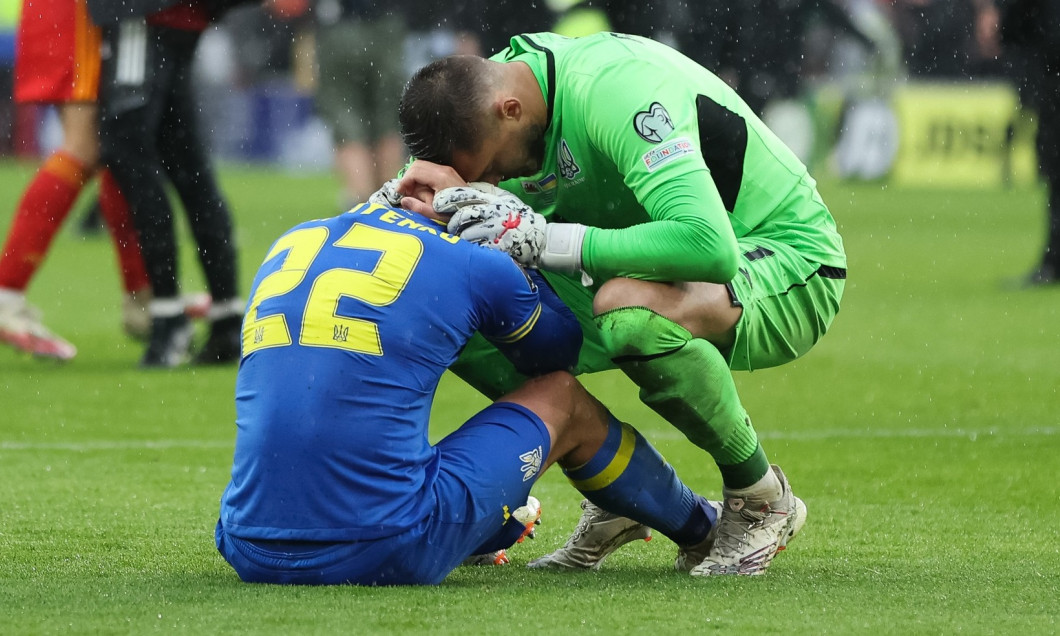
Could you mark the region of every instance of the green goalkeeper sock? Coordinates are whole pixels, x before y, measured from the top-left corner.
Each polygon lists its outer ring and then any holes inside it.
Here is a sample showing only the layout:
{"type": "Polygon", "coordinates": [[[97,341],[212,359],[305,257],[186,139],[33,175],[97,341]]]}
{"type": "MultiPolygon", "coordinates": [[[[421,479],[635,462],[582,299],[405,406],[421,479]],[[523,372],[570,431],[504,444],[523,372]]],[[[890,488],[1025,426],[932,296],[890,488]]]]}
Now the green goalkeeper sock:
{"type": "Polygon", "coordinates": [[[627,307],[609,311],[594,317],[605,344],[616,364],[640,387],[640,399],[678,429],[693,443],[710,453],[719,467],[725,486],[731,489],[745,488],[757,482],[770,470],[768,460],[758,441],[757,435],[740,401],[732,375],[725,358],[715,346],[704,339],[696,338],[685,328],[645,307],[627,307]]]}

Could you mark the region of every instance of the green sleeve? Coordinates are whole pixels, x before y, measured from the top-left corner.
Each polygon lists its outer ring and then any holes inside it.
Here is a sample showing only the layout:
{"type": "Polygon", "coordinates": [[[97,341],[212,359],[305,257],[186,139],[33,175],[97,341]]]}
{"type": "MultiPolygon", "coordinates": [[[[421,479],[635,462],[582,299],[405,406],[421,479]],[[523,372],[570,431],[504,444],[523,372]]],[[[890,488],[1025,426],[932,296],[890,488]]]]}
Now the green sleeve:
{"type": "Polygon", "coordinates": [[[672,81],[673,74],[650,58],[625,61],[600,70],[591,80],[586,95],[609,95],[609,100],[587,99],[582,114],[591,143],[613,163],[624,182],[651,220],[619,229],[589,228],[583,248],[583,263],[591,276],[602,278],[624,276],[653,280],[676,280],[727,283],[736,275],[738,248],[729,215],[702,156],[695,96],[684,83],[672,81]],[[650,140],[639,134],[633,122],[659,105],[664,109],[673,128],[659,140],[650,140]],[[658,165],[650,165],[664,149],[671,154],[658,165]],[[630,85],[639,86],[637,91],[628,90],[630,85]]]}
{"type": "Polygon", "coordinates": [[[648,194],[645,208],[655,211],[650,222],[619,229],[588,228],[583,246],[583,263],[587,272],[595,278],[628,277],[648,280],[671,281],[695,281],[727,283],[736,275],[738,246],[719,196],[705,171],[683,174],[648,194]]]}

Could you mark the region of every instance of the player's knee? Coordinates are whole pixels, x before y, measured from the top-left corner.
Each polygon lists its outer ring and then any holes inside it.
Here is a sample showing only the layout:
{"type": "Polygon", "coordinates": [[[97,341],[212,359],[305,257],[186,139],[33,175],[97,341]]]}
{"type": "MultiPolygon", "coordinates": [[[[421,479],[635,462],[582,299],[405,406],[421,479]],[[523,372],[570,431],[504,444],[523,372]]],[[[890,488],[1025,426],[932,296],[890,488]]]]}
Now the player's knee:
{"type": "Polygon", "coordinates": [[[577,394],[579,390],[583,390],[575,377],[567,371],[556,371],[544,375],[532,377],[524,382],[520,387],[500,398],[501,401],[512,401],[523,405],[540,415],[550,406],[563,404],[571,402],[577,394]]]}
{"type": "Polygon", "coordinates": [[[99,145],[94,139],[88,140],[68,137],[64,139],[62,146],[62,150],[75,158],[84,166],[88,169],[93,170],[98,166],[100,160],[99,149],[99,145]]]}
{"type": "Polygon", "coordinates": [[[583,389],[575,377],[570,373],[566,371],[555,371],[536,378],[538,385],[538,390],[544,395],[552,399],[574,397],[578,395],[583,389]]]}
{"type": "Polygon", "coordinates": [[[643,358],[667,353],[683,347],[693,336],[681,326],[653,311],[644,307],[633,306],[616,308],[596,315],[594,321],[600,332],[602,341],[610,357],[617,361],[627,358],[643,358]]]}
{"type": "Polygon", "coordinates": [[[565,386],[574,381],[574,376],[570,372],[563,370],[559,370],[540,375],[537,379],[541,382],[547,384],[553,384],[561,386],[565,386]]]}
{"type": "Polygon", "coordinates": [[[576,443],[578,426],[572,426],[580,421],[586,414],[592,400],[587,392],[573,375],[563,370],[528,379],[516,390],[501,397],[499,401],[512,403],[520,405],[537,415],[551,431],[555,440],[562,440],[561,447],[567,448],[576,443]]]}

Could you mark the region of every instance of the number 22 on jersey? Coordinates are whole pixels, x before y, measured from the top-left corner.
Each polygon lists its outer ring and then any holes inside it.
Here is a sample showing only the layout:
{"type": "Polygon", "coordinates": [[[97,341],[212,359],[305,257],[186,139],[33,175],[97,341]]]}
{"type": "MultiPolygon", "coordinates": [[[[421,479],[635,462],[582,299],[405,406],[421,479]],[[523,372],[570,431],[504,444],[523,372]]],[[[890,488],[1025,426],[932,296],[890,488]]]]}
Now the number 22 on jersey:
{"type": "MultiPolygon", "coordinates": [[[[404,290],[422,255],[423,246],[418,236],[376,228],[358,223],[332,244],[332,248],[371,250],[381,253],[375,267],[371,272],[342,268],[333,268],[323,271],[314,278],[303,310],[298,343],[304,346],[335,348],[372,355],[383,355],[378,326],[372,321],[339,315],[338,311],[341,298],[350,298],[375,306],[385,306],[395,301],[404,290]]],[[[249,305],[243,327],[243,357],[263,348],[286,346],[293,343],[286,316],[280,312],[262,315],[258,309],[263,301],[290,293],[304,281],[312,264],[325,246],[329,237],[329,228],[319,226],[295,230],[280,238],[266,257],[267,261],[287,251],[279,268],[262,279],[249,305]]]]}

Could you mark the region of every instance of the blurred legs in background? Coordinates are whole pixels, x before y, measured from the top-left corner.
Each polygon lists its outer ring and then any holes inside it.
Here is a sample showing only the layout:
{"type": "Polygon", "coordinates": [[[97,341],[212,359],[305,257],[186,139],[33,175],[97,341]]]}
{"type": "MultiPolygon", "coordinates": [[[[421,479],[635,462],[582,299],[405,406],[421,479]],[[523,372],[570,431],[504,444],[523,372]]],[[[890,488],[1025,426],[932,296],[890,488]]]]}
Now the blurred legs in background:
{"type": "MultiPolygon", "coordinates": [[[[46,257],[53,240],[84,187],[98,169],[99,161],[96,102],[99,72],[99,31],[88,20],[84,2],[34,4],[34,10],[24,10],[19,24],[14,97],[17,103],[55,104],[62,131],[61,145],[45,160],[22,194],[0,254],[0,341],[37,356],[68,360],[76,355],[76,347],[46,328],[41,319],[41,313],[26,300],[25,291],[46,257]],[[53,34],[57,31],[70,35],[57,43],[53,34]]],[[[148,327],[140,302],[150,294],[147,276],[127,206],[111,175],[103,170],[100,181],[100,202],[102,214],[115,243],[124,288],[123,323],[128,333],[142,338],[148,327]]]]}

